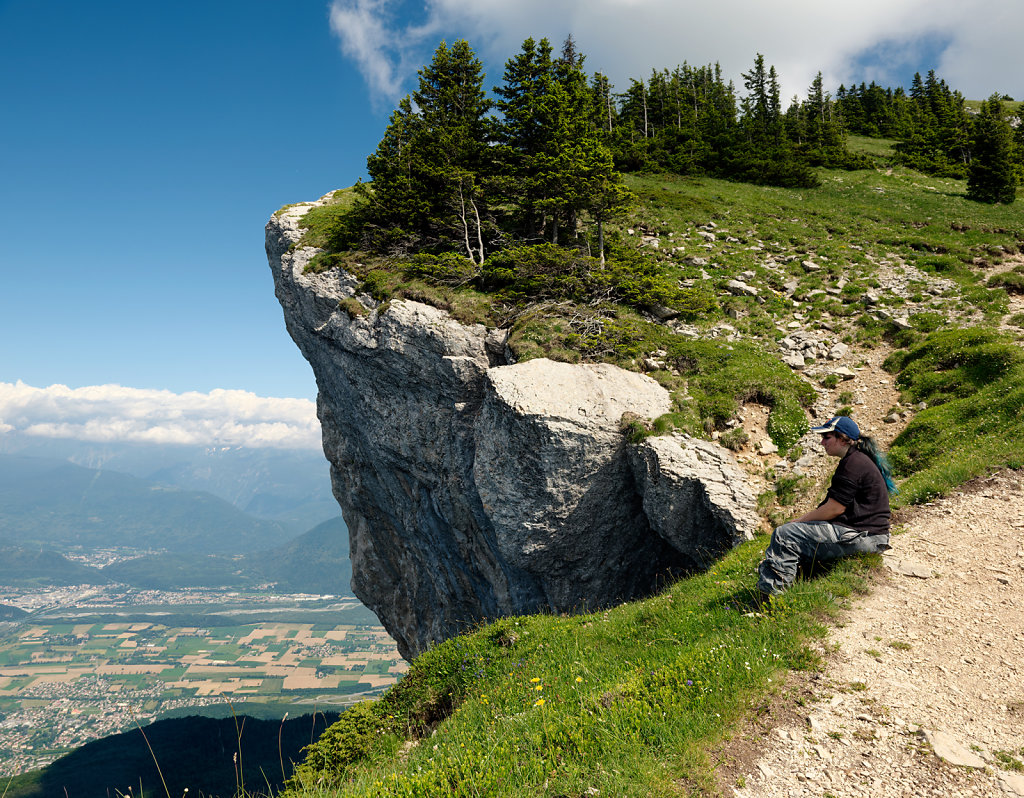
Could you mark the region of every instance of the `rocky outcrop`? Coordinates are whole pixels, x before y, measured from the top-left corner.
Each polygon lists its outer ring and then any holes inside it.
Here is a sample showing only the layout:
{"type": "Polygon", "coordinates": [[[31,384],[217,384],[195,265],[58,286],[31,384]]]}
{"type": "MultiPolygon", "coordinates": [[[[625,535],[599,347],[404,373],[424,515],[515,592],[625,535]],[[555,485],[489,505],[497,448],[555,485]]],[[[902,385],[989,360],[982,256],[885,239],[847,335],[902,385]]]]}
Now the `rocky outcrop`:
{"type": "Polygon", "coordinates": [[[485,618],[539,611],[568,611],[628,600],[652,591],[667,575],[700,567],[755,529],[754,502],[730,454],[716,446],[679,437],[651,438],[637,446],[628,443],[619,426],[624,412],[652,418],[670,410],[669,394],[651,378],[604,364],[574,365],[543,360],[509,363],[503,332],[457,322],[446,312],[417,302],[395,301],[382,306],[358,292],[358,282],[344,271],[305,272],[315,250],[293,247],[300,237],[298,222],[314,202],[281,211],[267,224],[267,253],[288,331],[314,370],[319,390],[318,409],[333,487],[350,531],[354,592],[376,613],[407,658],[485,618]],[[355,299],[367,313],[351,313],[355,299]]]}

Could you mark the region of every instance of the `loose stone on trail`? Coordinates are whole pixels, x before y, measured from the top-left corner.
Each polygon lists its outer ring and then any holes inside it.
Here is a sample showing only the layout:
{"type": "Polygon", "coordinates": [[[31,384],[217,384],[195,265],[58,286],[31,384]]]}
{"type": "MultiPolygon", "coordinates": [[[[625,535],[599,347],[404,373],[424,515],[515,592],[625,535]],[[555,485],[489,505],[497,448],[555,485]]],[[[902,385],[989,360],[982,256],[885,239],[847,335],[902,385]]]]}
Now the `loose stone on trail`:
{"type": "Polygon", "coordinates": [[[982,769],[987,764],[979,756],[960,744],[949,734],[940,730],[931,731],[922,729],[922,734],[937,756],[951,764],[982,769]]]}
{"type": "Polygon", "coordinates": [[[891,557],[883,557],[885,565],[892,571],[901,575],[925,579],[931,578],[934,574],[931,569],[924,565],[910,560],[904,560],[891,557]]]}

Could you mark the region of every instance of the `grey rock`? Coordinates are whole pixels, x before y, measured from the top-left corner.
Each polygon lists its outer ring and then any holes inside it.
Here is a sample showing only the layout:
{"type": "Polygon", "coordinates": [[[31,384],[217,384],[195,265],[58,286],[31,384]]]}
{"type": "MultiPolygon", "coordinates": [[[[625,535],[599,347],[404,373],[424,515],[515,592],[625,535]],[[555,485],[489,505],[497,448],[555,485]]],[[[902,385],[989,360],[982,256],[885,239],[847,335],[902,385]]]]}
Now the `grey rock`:
{"type": "Polygon", "coordinates": [[[923,564],[909,560],[905,560],[887,556],[883,558],[885,565],[892,571],[900,575],[924,579],[932,578],[933,574],[932,570],[923,564]]]}
{"type": "Polygon", "coordinates": [[[660,321],[664,321],[674,319],[680,315],[679,311],[673,309],[663,305],[654,305],[646,308],[650,314],[660,321]]]}
{"type": "Polygon", "coordinates": [[[832,346],[828,353],[828,357],[831,359],[836,360],[843,358],[849,352],[849,345],[839,342],[832,346]]]}
{"type": "Polygon", "coordinates": [[[709,442],[691,439],[684,444],[675,438],[654,437],[644,440],[630,455],[644,512],[654,530],[676,550],[685,554],[697,564],[703,566],[732,546],[751,539],[759,523],[756,511],[756,502],[735,460],[724,448],[709,442]]]}
{"type": "Polygon", "coordinates": [[[726,289],[731,293],[737,295],[744,295],[756,297],[759,295],[758,289],[741,281],[733,279],[728,281],[726,284],[726,289]]]}
{"type": "Polygon", "coordinates": [[[446,311],[402,299],[381,305],[358,293],[358,281],[344,271],[304,272],[316,249],[294,248],[302,215],[318,203],[305,203],[276,215],[267,225],[267,253],[287,330],[312,367],[318,384],[318,411],[334,492],[349,528],[354,592],[380,618],[407,658],[488,618],[549,610],[559,612],[606,605],[650,594],[670,572],[691,569],[749,535],[755,502],[729,453],[711,444],[657,438],[632,447],[619,429],[624,412],[651,419],[671,409],[669,393],[651,378],[607,365],[575,365],[542,360],[508,363],[505,332],[456,322],[446,311]],[[368,313],[352,316],[344,309],[360,302],[368,313]]]}
{"type": "Polygon", "coordinates": [[[922,734],[937,756],[951,764],[980,769],[986,767],[983,759],[962,745],[949,734],[940,730],[922,730],[922,734]]]}
{"type": "Polygon", "coordinates": [[[846,367],[841,367],[834,370],[835,374],[845,381],[854,379],[856,375],[852,370],[846,367]]]}
{"type": "Polygon", "coordinates": [[[1007,772],[998,772],[998,779],[1005,790],[1011,794],[1024,798],[1024,774],[1007,772]]]}
{"type": "Polygon", "coordinates": [[[797,467],[805,469],[814,464],[816,458],[813,453],[808,453],[799,458],[794,465],[797,467]]]}
{"type": "Polygon", "coordinates": [[[803,354],[788,354],[782,357],[783,363],[785,363],[795,370],[803,370],[806,366],[803,354]]]}

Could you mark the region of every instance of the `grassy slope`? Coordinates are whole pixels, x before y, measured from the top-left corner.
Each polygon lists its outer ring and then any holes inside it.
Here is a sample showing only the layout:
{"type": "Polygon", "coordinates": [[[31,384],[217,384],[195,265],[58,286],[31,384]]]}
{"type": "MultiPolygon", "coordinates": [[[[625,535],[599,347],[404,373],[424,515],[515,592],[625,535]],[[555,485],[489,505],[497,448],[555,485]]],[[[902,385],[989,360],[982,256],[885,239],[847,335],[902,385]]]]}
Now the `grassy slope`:
{"type": "MultiPolygon", "coordinates": [[[[295,795],[588,795],[673,795],[713,791],[713,748],[737,720],[779,685],[782,669],[815,666],[806,644],[841,597],[853,591],[870,559],[842,563],[821,578],[801,581],[767,618],[743,614],[764,540],[734,549],[711,572],[670,585],[655,598],[590,615],[506,619],[437,647],[419,658],[407,678],[382,700],[347,715],[312,751],[294,786],[295,795]]],[[[1021,366],[1009,350],[1019,349],[1020,330],[974,338],[956,333],[956,325],[990,326],[1006,312],[1006,292],[985,288],[974,267],[1017,253],[1024,244],[1020,208],[976,205],[963,199],[964,183],[883,166],[877,170],[823,173],[821,189],[794,191],[703,180],[635,176],[630,182],[645,203],[628,224],[660,238],[657,258],[675,279],[711,281],[720,295],[719,309],[742,336],[778,339],[798,313],[803,325],[824,324],[850,342],[870,346],[883,334],[908,353],[893,363],[910,400],[928,396],[935,407],[917,415],[905,434],[920,447],[929,442],[928,454],[905,456],[910,498],[925,498],[985,469],[1016,463],[998,439],[1020,440],[1021,366]],[[913,273],[909,298],[883,297],[891,311],[907,313],[915,328],[903,331],[867,315],[859,297],[877,286],[881,269],[897,273],[908,266],[951,280],[955,287],[936,297],[913,273]],[[726,296],[720,288],[735,275],[758,287],[764,300],[726,296]],[[950,453],[957,448],[977,453],[967,470],[949,473],[950,453]],[[706,243],[695,230],[710,221],[717,225],[715,241],[706,243]],[[996,392],[1003,402],[970,403],[979,390],[996,392]],[[791,280],[798,280],[794,303],[779,290],[791,280]],[[839,296],[821,290],[847,279],[839,296]],[[707,259],[703,267],[685,262],[688,254],[707,259]],[[803,259],[819,264],[821,272],[801,268],[803,259]],[[1001,367],[981,369],[994,353],[1001,367]],[[669,255],[667,244],[685,249],[669,255]]],[[[869,140],[859,145],[881,160],[886,146],[869,140]]],[[[623,226],[621,242],[636,241],[623,226]]],[[[706,330],[719,319],[697,321],[706,330]]]]}
{"type": "Polygon", "coordinates": [[[733,722],[777,685],[781,669],[813,667],[816,663],[803,641],[820,631],[818,618],[857,586],[866,561],[847,561],[824,577],[797,585],[767,618],[751,614],[747,605],[762,544],[755,541],[729,553],[711,572],[669,586],[657,597],[601,612],[567,617],[538,616],[501,620],[473,634],[450,640],[418,658],[409,674],[387,699],[353,713],[322,738],[296,781],[296,795],[383,796],[444,795],[581,796],[596,788],[603,795],[647,797],[711,790],[714,761],[708,750],[725,735],[733,722]],[[431,735],[433,723],[450,712],[431,735]],[[409,749],[402,743],[424,736],[409,749]],[[338,766],[351,757],[351,767],[338,766]]]}

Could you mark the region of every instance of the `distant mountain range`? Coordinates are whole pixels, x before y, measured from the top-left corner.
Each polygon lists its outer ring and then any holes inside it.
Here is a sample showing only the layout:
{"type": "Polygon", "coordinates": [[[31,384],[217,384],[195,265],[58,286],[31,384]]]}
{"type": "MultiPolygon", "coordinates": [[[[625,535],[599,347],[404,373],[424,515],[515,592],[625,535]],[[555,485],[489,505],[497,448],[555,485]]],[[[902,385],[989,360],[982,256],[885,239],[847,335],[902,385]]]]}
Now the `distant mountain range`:
{"type": "Polygon", "coordinates": [[[51,798],[64,795],[74,798],[99,798],[116,795],[191,795],[228,798],[242,792],[254,798],[279,794],[284,777],[292,774],[292,763],[301,759],[300,750],[320,736],[325,728],[338,719],[338,713],[319,713],[279,721],[242,716],[216,719],[196,716],[158,721],[148,726],[90,742],[40,770],[3,780],[6,798],[51,798]]]}
{"type": "Polygon", "coordinates": [[[190,587],[243,588],[272,583],[281,592],[350,595],[351,564],[348,558],[348,533],[342,517],[338,517],[325,522],[281,546],[265,551],[231,556],[214,554],[166,553],[142,556],[100,568],[83,565],[70,560],[57,552],[0,544],[0,584],[27,587],[41,586],[121,583],[144,589],[172,590],[190,587]]]}
{"type": "MultiPolygon", "coordinates": [[[[326,463],[319,453],[273,450],[201,450],[191,447],[102,446],[73,441],[44,441],[44,449],[53,455],[63,453],[103,466],[95,469],[53,457],[27,456],[24,439],[21,453],[0,453],[0,584],[23,586],[123,583],[142,588],[221,587],[243,588],[273,582],[280,591],[349,594],[348,534],[332,494],[326,463]],[[65,554],[115,548],[155,552],[100,569],[71,560],[65,554]],[[156,477],[159,481],[111,469],[111,463],[156,477]],[[224,496],[232,496],[250,511],[233,504],[224,496]]],[[[10,436],[0,436],[4,448],[19,448],[10,436]]]]}
{"type": "Polygon", "coordinates": [[[69,462],[0,454],[0,543],[52,547],[164,549],[173,552],[233,554],[267,548],[293,536],[280,522],[256,519],[213,494],[148,481],[114,471],[88,469],[69,462]]]}
{"type": "Polygon", "coordinates": [[[338,506],[331,492],[328,463],[321,451],[265,448],[207,447],[134,443],[103,443],[32,436],[17,432],[0,433],[0,455],[16,455],[69,462],[89,469],[118,472],[156,483],[193,491],[204,491],[227,501],[243,512],[263,519],[279,521],[297,535],[320,522],[338,514],[338,506]]]}

